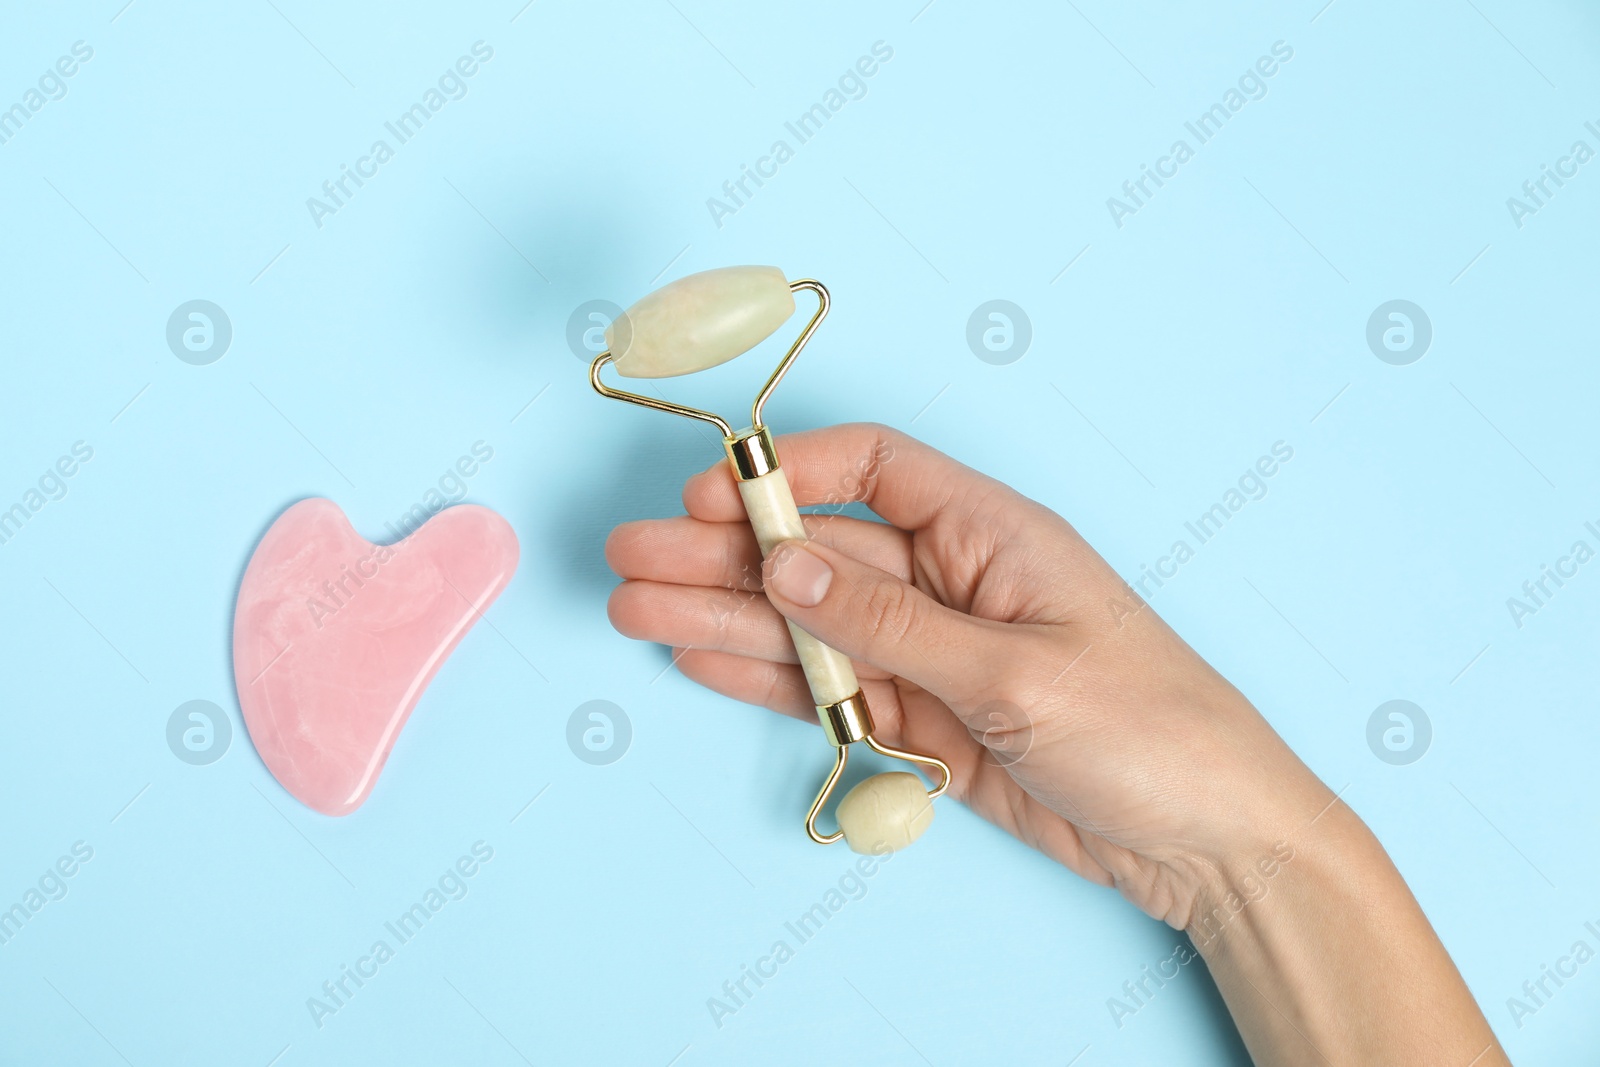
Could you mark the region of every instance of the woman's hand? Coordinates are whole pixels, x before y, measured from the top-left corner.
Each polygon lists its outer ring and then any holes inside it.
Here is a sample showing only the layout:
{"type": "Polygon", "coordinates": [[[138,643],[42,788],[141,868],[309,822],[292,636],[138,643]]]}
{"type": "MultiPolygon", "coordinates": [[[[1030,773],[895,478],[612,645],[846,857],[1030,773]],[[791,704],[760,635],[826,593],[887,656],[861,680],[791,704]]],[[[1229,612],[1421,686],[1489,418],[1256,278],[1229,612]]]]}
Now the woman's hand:
{"type": "Polygon", "coordinates": [[[847,425],[779,438],[780,460],[799,506],[862,501],[887,522],[807,515],[808,543],[786,542],[763,562],[730,472],[723,462],[689,479],[683,494],[688,516],[623,524],[606,543],[607,561],[626,580],[612,593],[609,616],[622,634],[671,645],[682,673],[725,695],[815,722],[815,708],[785,625],[785,618],[854,659],[881,741],[942,757],[953,771],[950,793],[1008,832],[1189,935],[1208,965],[1258,1063],[1498,1064],[1507,1062],[1457,972],[1398,873],[1363,823],[1294,755],[1250,703],[1179,638],[1057,514],[901,433],[873,425],[847,425]]]}
{"type": "Polygon", "coordinates": [[[815,722],[815,709],[784,624],[784,616],[854,659],[882,741],[941,756],[953,769],[952,793],[986,818],[1094,882],[1115,886],[1138,907],[1176,927],[1187,927],[1201,886],[1224,866],[1252,863],[1330,802],[1333,795],[1306,769],[1250,704],[1141,602],[1065,520],[1011,489],[902,434],[876,425],[849,425],[779,438],[780,458],[799,506],[862,500],[888,523],[827,514],[806,517],[811,542],[782,545],[764,566],[726,463],[690,478],[684,493],[687,517],[626,523],[609,538],[606,558],[626,581],[612,594],[610,616],[621,633],[674,646],[681,672],[720,693],[815,722]]]}

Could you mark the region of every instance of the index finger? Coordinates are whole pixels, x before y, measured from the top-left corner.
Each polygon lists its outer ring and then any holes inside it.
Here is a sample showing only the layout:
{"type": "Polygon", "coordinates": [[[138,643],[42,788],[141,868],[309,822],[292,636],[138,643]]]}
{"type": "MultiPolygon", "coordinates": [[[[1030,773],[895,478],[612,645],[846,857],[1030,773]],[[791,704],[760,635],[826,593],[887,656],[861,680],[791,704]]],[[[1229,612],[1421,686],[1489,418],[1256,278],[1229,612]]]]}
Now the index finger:
{"type": "MultiPolygon", "coordinates": [[[[930,525],[940,513],[967,500],[1005,488],[1001,484],[911,437],[883,425],[857,422],[776,437],[781,467],[788,479],[797,507],[861,502],[890,523],[904,530],[918,530],[930,525]]],[[[727,462],[721,462],[687,480],[682,499],[689,514],[699,520],[724,522],[743,521],[746,513],[727,462]]]]}

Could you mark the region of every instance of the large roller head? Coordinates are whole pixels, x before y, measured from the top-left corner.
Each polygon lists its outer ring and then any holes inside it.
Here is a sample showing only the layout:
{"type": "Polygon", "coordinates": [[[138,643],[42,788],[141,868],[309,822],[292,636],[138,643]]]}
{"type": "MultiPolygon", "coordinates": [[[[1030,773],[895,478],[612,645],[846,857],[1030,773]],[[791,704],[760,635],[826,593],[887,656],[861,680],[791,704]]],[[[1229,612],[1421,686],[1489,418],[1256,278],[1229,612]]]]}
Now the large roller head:
{"type": "Polygon", "coordinates": [[[605,330],[605,339],[618,373],[631,378],[660,378],[678,376],[720,365],[746,352],[767,338],[792,315],[796,305],[790,285],[779,268],[762,266],[737,266],[710,270],[686,276],[652,292],[633,304],[605,330]]]}

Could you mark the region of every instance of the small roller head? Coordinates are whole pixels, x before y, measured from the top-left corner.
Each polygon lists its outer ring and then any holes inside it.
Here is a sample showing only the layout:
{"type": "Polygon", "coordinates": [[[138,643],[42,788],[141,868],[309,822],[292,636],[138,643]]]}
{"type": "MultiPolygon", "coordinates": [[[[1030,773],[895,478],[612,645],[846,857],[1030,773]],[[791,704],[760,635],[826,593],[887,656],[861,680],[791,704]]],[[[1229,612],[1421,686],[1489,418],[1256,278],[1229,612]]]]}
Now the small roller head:
{"type": "Polygon", "coordinates": [[[852,851],[865,854],[899,851],[917,840],[932,822],[934,813],[933,803],[920,779],[909,772],[888,772],[875,775],[860,782],[840,801],[837,810],[838,825],[852,851]]]}
{"type": "Polygon", "coordinates": [[[762,266],[740,266],[710,270],[686,276],[650,293],[631,306],[608,327],[604,335],[616,369],[623,376],[635,378],[672,377],[714,367],[739,356],[765,340],[794,313],[794,296],[781,269],[762,266]]]}

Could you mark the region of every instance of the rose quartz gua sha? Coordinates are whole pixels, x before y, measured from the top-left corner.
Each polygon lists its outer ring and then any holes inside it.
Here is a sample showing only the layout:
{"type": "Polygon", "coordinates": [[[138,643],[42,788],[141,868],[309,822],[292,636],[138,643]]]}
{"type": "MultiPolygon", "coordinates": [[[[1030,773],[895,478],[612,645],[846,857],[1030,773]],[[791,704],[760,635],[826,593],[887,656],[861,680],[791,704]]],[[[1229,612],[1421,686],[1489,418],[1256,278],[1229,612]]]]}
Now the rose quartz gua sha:
{"type": "Polygon", "coordinates": [[[445,659],[510,580],[520,555],[515,534],[503,517],[481,506],[457,505],[440,512],[402,541],[380,548],[358,535],[340,508],[328,499],[307,499],[288,508],[262,537],[241,582],[234,624],[234,668],[239,701],[250,737],[268,768],[285,789],[310,808],[327,815],[346,815],[364,803],[411,711],[445,659]]]}

